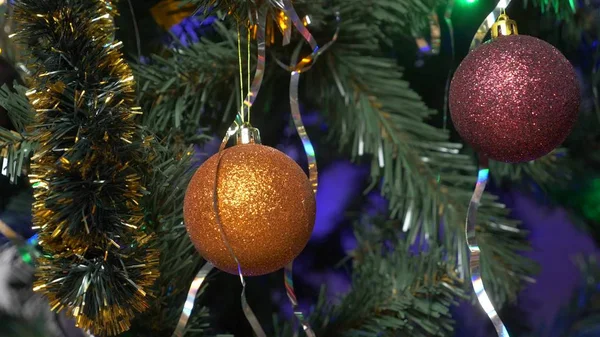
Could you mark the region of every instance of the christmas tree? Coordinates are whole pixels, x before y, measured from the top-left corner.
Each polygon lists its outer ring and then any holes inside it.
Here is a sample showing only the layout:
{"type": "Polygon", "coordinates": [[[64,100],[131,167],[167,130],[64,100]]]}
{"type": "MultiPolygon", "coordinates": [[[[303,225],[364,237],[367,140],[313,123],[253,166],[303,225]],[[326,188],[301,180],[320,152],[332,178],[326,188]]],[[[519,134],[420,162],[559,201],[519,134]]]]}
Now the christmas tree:
{"type": "MultiPolygon", "coordinates": [[[[493,336],[494,330],[481,306],[489,301],[512,336],[592,336],[598,332],[598,265],[593,256],[581,256],[572,265],[583,280],[550,325],[524,323],[536,316],[524,309],[522,292],[545,273],[536,259],[528,229],[549,233],[552,229],[522,226],[519,199],[535,200],[533,214],[545,207],[562,207],[587,241],[600,242],[597,208],[597,93],[598,17],[592,5],[567,1],[522,3],[473,1],[301,0],[17,0],[3,3],[2,72],[0,96],[0,154],[2,158],[0,228],[9,243],[2,248],[7,283],[20,288],[0,304],[3,336],[316,336],[493,336]],[[524,91],[510,102],[518,112],[523,105],[551,110],[550,127],[562,123],[569,132],[576,119],[557,116],[566,111],[580,112],[577,124],[567,141],[540,158],[523,156],[518,164],[484,159],[484,144],[469,138],[455,111],[458,82],[461,60],[510,37],[505,36],[482,47],[494,22],[505,12],[519,24],[519,32],[545,40],[559,49],[577,67],[580,91],[569,90],[567,77],[542,53],[535,62],[557,86],[538,84],[543,100],[532,103],[524,91]],[[481,333],[464,321],[480,321],[481,333]],[[489,174],[491,191],[482,193],[489,174]]],[[[503,154],[520,154],[546,140],[561,138],[556,129],[523,130],[516,126],[512,137],[493,137],[480,126],[473,129],[503,154]],[[538,141],[509,146],[540,134],[538,141]]],[[[466,97],[485,86],[480,77],[466,77],[466,97]]],[[[487,121],[466,121],[467,128],[487,121]]],[[[480,105],[468,103],[461,111],[480,105]]]]}

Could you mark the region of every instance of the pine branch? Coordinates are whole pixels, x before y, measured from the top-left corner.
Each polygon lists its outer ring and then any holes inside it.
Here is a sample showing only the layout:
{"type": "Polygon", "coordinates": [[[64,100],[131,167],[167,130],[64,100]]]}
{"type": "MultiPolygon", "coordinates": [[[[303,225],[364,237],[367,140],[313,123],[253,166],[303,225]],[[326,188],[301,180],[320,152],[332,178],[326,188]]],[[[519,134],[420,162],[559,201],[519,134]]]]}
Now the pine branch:
{"type": "Polygon", "coordinates": [[[200,119],[207,110],[218,111],[223,120],[236,113],[239,103],[234,103],[237,91],[232,89],[235,87],[232,78],[237,78],[237,47],[234,33],[217,21],[215,25],[217,37],[222,41],[214,43],[207,38],[202,38],[200,42],[187,47],[179,46],[169,51],[166,57],[156,55],[151,58],[150,64],[141,64],[133,66],[142,88],[144,94],[143,98],[147,103],[143,106],[147,112],[144,116],[143,124],[157,134],[166,136],[170,133],[180,134],[185,144],[197,142],[203,137],[198,135],[200,130],[200,119]]]}
{"type": "MultiPolygon", "coordinates": [[[[216,11],[223,14],[219,15],[223,17],[224,13],[231,15],[236,21],[244,23],[252,20],[252,13],[256,13],[258,7],[265,2],[270,6],[274,6],[273,2],[269,0],[263,1],[265,0],[181,0],[182,4],[190,4],[196,6],[199,12],[206,14],[216,11]]],[[[303,0],[299,0],[300,3],[303,0]]]]}
{"type": "Polygon", "coordinates": [[[0,89],[0,105],[6,109],[9,118],[18,133],[24,133],[27,127],[31,125],[34,122],[35,114],[26,96],[27,87],[19,85],[12,85],[4,84],[0,89]]]}
{"type": "MultiPolygon", "coordinates": [[[[192,174],[191,165],[191,149],[181,158],[174,159],[172,149],[156,144],[158,155],[154,162],[155,166],[150,177],[150,185],[155,193],[144,199],[144,205],[147,212],[148,223],[161,237],[161,242],[180,241],[187,244],[186,251],[193,247],[188,237],[184,241],[180,238],[185,231],[182,225],[183,221],[183,216],[181,209],[186,189],[192,174]]],[[[165,279],[174,280],[176,275],[190,275],[193,271],[183,271],[191,266],[184,263],[170,261],[174,264],[163,263],[164,267],[169,269],[164,276],[165,279]]],[[[168,261],[178,257],[168,253],[164,258],[168,261]]],[[[162,247],[166,250],[179,249],[168,244],[162,247]]],[[[197,263],[201,262],[198,257],[197,263]]]]}
{"type": "Polygon", "coordinates": [[[419,255],[410,255],[407,244],[400,242],[393,246],[373,243],[359,238],[362,243],[354,254],[353,283],[353,290],[341,299],[338,305],[331,305],[322,298],[311,318],[313,328],[318,336],[329,337],[345,336],[350,337],[365,337],[410,335],[415,337],[438,336],[451,336],[454,322],[451,318],[450,309],[456,298],[464,296],[460,285],[446,274],[446,268],[438,262],[443,259],[442,250],[438,249],[419,255]]]}
{"type": "Polygon", "coordinates": [[[0,321],[3,323],[0,326],[0,337],[49,337],[44,325],[44,321],[36,322],[32,323],[24,319],[13,317],[8,315],[0,314],[0,321]]]}
{"type": "MultiPolygon", "coordinates": [[[[341,36],[332,49],[323,54],[314,69],[303,75],[303,97],[313,99],[328,118],[341,147],[350,148],[355,159],[365,155],[372,158],[372,177],[374,186],[381,182],[382,193],[391,201],[391,213],[396,234],[404,228],[409,242],[426,242],[431,246],[442,245],[449,254],[447,265],[451,268],[468,268],[464,263],[465,246],[463,228],[468,204],[476,178],[476,167],[471,157],[460,153],[461,145],[449,142],[447,133],[426,124],[425,120],[437,112],[427,108],[402,78],[402,70],[380,49],[380,44],[390,44],[392,34],[410,34],[413,27],[420,27],[435,4],[418,0],[401,2],[351,0],[337,3],[332,7],[323,6],[324,2],[294,2],[302,15],[306,13],[320,23],[337,8],[342,12],[341,36]],[[345,89],[345,96],[338,89],[338,84],[345,89]]],[[[177,48],[165,58],[155,57],[149,67],[140,65],[136,70],[149,97],[160,97],[147,107],[147,124],[159,132],[182,129],[187,140],[197,132],[201,114],[208,108],[219,112],[225,121],[235,110],[234,97],[230,78],[237,78],[237,55],[231,34],[217,26],[219,35],[210,40],[205,38],[198,44],[177,48]]],[[[530,248],[524,239],[526,234],[517,228],[518,222],[508,219],[508,211],[490,195],[486,195],[479,217],[482,224],[478,231],[482,243],[484,280],[498,305],[515,295],[525,275],[536,269],[535,265],[517,253],[530,248]]],[[[332,25],[323,24],[310,27],[320,42],[331,35],[332,25]]],[[[288,74],[280,71],[272,81],[265,81],[265,86],[287,80],[288,74]]],[[[279,55],[282,48],[270,46],[279,55]]]]}
{"type": "MultiPolygon", "coordinates": [[[[453,257],[465,254],[464,225],[467,207],[476,181],[476,167],[470,157],[459,153],[461,146],[450,142],[446,133],[427,124],[424,120],[436,112],[427,108],[416,93],[402,79],[402,69],[395,65],[395,61],[382,55],[379,45],[381,33],[368,14],[374,10],[364,11],[362,1],[348,1],[339,4],[343,19],[338,42],[319,61],[316,67],[305,75],[306,96],[322,103],[323,111],[331,123],[336,137],[343,148],[352,148],[353,157],[368,156],[372,158],[371,174],[374,187],[379,183],[383,195],[390,200],[391,217],[402,221],[396,230],[403,230],[411,242],[420,241],[435,246],[438,242],[444,245],[450,256],[449,265],[461,266],[453,257]],[[342,92],[333,83],[344,88],[342,92]]],[[[523,277],[535,269],[532,262],[517,253],[528,249],[524,233],[516,227],[518,223],[507,218],[508,211],[491,196],[486,195],[478,216],[484,276],[498,305],[515,296],[523,277]]],[[[370,5],[376,7],[388,2],[382,1],[370,5]]]]}
{"type": "Polygon", "coordinates": [[[30,139],[26,138],[18,133],[0,127],[0,174],[10,177],[10,182],[15,183],[19,177],[23,174],[30,156],[37,146],[37,143],[30,139]]]}
{"type": "Polygon", "coordinates": [[[37,147],[37,143],[26,133],[25,128],[32,124],[34,116],[34,112],[25,95],[26,88],[21,86],[16,86],[16,91],[11,89],[6,83],[0,89],[0,106],[6,109],[10,121],[17,131],[7,130],[0,127],[0,158],[4,158],[6,163],[0,164],[0,174],[10,177],[11,182],[14,183],[26,170],[29,158],[37,147]]]}
{"type": "MultiPolygon", "coordinates": [[[[191,168],[191,148],[180,158],[173,158],[174,149],[169,146],[172,142],[167,139],[154,145],[156,156],[152,165],[153,169],[149,178],[149,189],[156,192],[143,199],[143,207],[146,211],[146,222],[158,236],[158,248],[161,252],[160,269],[160,277],[155,286],[156,299],[152,301],[149,311],[137,318],[133,325],[132,333],[137,336],[145,336],[152,335],[167,336],[172,334],[186,299],[188,288],[200,267],[202,260],[190,240],[184,225],[181,207],[187,186],[193,172],[191,168]]],[[[206,321],[207,309],[197,304],[188,327],[194,332],[185,336],[192,336],[204,333],[207,328],[206,321]]]]}
{"type": "Polygon", "coordinates": [[[577,3],[573,1],[567,0],[550,1],[538,0],[525,0],[522,7],[527,8],[530,4],[534,7],[538,7],[542,14],[547,13],[552,13],[557,16],[558,19],[574,20],[577,9],[577,3]]]}
{"type": "Polygon", "coordinates": [[[525,176],[544,189],[565,183],[571,180],[573,172],[569,164],[569,157],[566,149],[556,149],[551,153],[537,160],[526,163],[511,164],[492,161],[490,163],[490,172],[495,181],[500,182],[507,181],[515,183],[522,181],[525,176]]]}

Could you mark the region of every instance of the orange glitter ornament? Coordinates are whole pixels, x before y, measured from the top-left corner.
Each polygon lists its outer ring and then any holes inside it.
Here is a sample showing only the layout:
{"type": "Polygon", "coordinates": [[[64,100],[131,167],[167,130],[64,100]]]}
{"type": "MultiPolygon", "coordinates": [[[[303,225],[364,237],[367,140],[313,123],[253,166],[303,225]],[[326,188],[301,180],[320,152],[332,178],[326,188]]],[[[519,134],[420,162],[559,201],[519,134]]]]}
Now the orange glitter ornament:
{"type": "Polygon", "coordinates": [[[224,150],[221,154],[212,155],[197,171],[189,184],[184,201],[184,218],[187,230],[193,243],[202,256],[220,269],[233,274],[237,274],[237,265],[222,238],[213,205],[214,189],[218,159],[221,155],[217,191],[219,216],[224,233],[235,255],[239,261],[244,275],[254,276],[270,273],[282,268],[296,257],[303,249],[311,236],[316,214],[316,205],[315,196],[306,174],[293,160],[278,150],[258,144],[240,144],[224,150]]]}

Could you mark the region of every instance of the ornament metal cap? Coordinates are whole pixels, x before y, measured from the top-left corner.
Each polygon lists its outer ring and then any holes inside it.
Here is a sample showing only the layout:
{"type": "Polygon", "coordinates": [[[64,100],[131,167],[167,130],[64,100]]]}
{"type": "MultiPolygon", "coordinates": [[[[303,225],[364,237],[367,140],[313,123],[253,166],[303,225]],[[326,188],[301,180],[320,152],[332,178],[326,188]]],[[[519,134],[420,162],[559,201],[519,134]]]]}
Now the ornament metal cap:
{"type": "Polygon", "coordinates": [[[239,126],[235,134],[236,136],[236,144],[261,144],[260,131],[248,123],[245,123],[239,126]]]}
{"type": "Polygon", "coordinates": [[[509,16],[503,13],[498,18],[491,28],[491,35],[492,39],[496,39],[500,36],[518,35],[518,30],[516,22],[508,17],[509,16]]]}

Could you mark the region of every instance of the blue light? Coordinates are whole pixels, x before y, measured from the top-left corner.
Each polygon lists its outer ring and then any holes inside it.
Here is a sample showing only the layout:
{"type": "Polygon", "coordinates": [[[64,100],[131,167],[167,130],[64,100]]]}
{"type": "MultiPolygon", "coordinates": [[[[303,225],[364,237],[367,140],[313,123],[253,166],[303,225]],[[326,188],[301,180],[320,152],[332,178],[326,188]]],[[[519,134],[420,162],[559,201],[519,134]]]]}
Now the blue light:
{"type": "Polygon", "coordinates": [[[431,47],[429,45],[425,45],[420,47],[420,51],[423,53],[427,53],[431,52],[431,47]]]}
{"type": "Polygon", "coordinates": [[[485,169],[483,169],[479,170],[478,177],[478,178],[477,182],[479,183],[485,181],[487,181],[489,176],[489,169],[487,168],[485,169]]]}
{"type": "Polygon", "coordinates": [[[36,245],[38,241],[38,234],[35,234],[27,240],[27,243],[30,245],[36,245]]]}
{"type": "Polygon", "coordinates": [[[315,155],[314,147],[310,141],[309,141],[304,142],[303,140],[303,146],[308,156],[310,156],[314,157],[315,155]]]}

